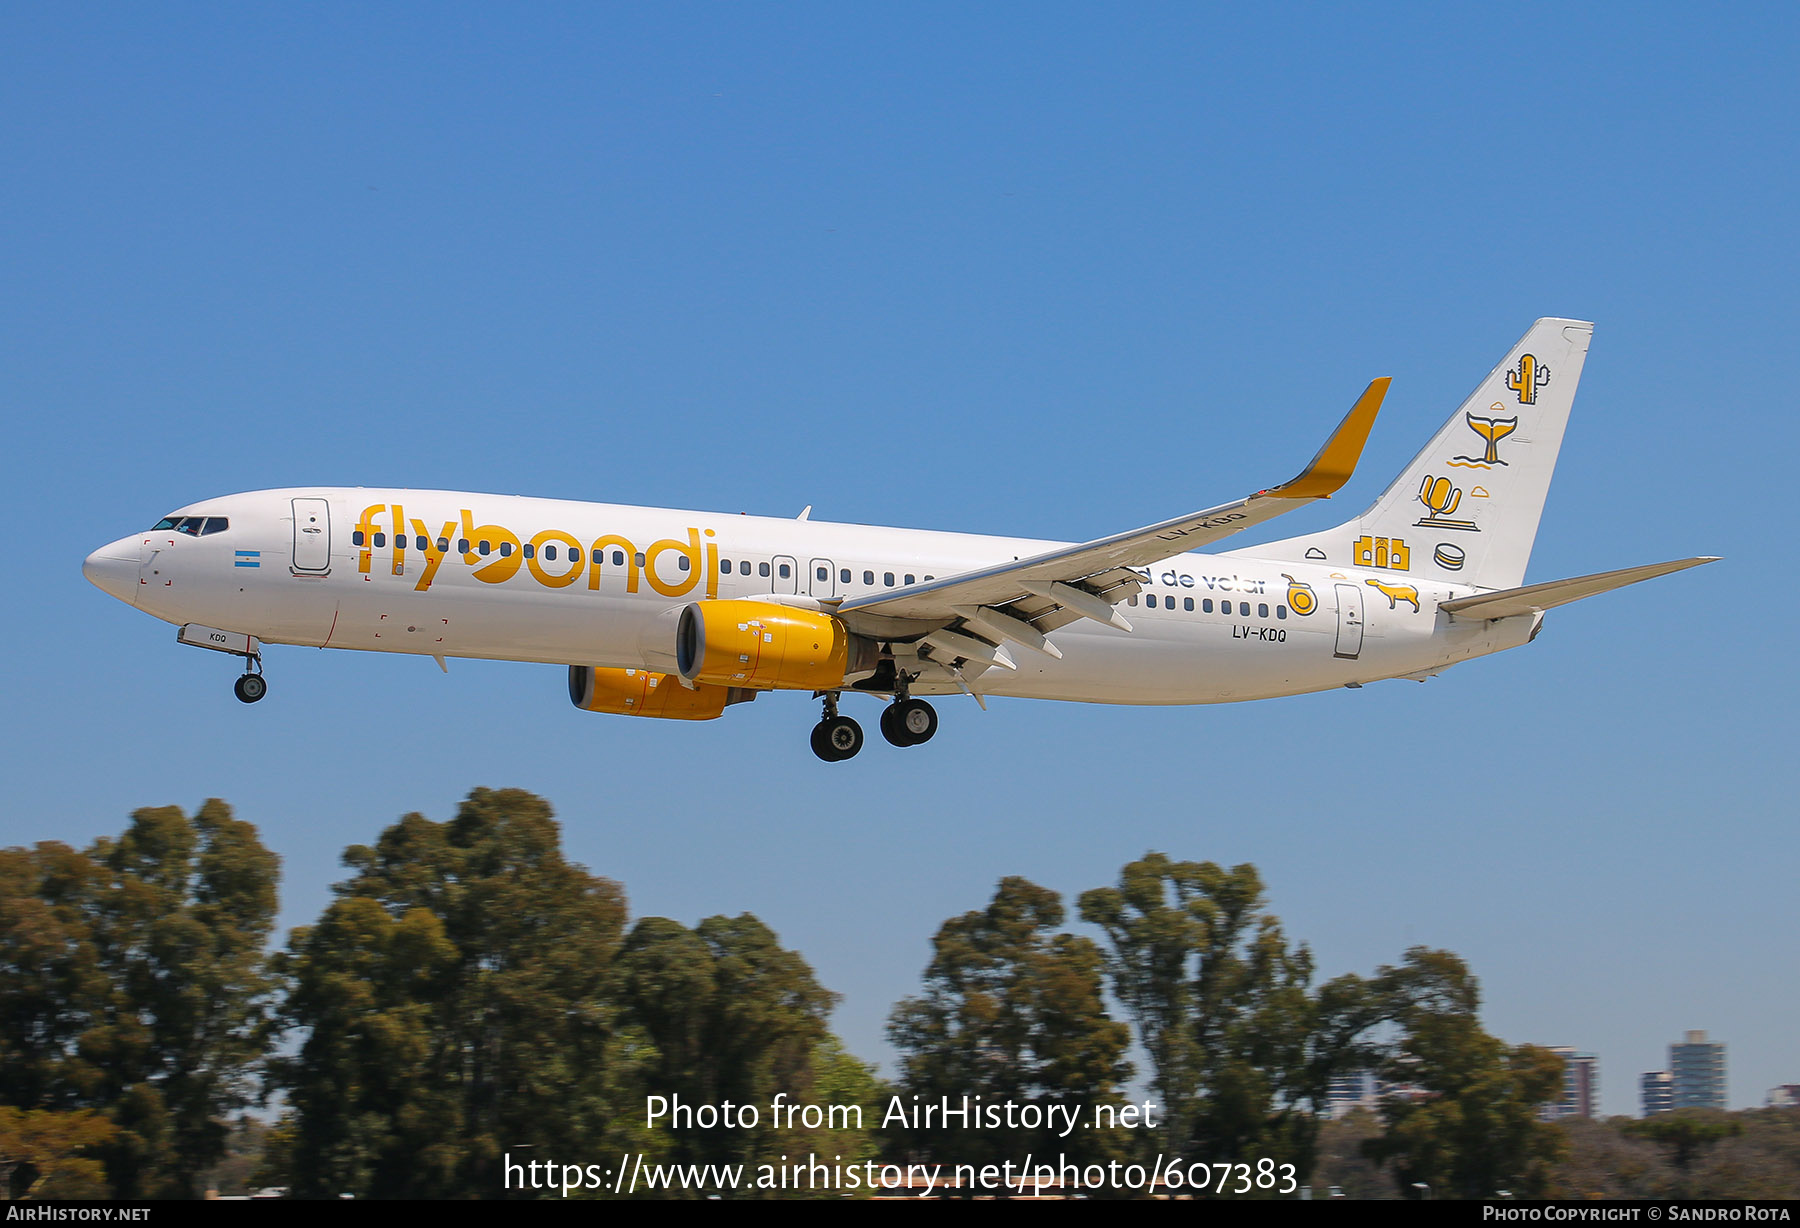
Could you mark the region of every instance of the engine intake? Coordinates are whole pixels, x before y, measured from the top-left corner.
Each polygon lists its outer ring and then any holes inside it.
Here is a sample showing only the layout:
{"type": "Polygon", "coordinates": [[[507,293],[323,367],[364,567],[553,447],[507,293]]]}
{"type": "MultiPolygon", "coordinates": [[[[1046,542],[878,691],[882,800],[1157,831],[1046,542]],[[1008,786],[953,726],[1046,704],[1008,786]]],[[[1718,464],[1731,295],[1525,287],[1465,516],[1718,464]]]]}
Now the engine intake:
{"type": "Polygon", "coordinates": [[[710,600],[690,604],[682,610],[677,630],[676,657],[679,675],[691,682],[759,690],[788,689],[820,691],[837,689],[852,677],[873,673],[881,656],[876,642],[850,633],[840,620],[829,614],[755,600],[710,600]]]}

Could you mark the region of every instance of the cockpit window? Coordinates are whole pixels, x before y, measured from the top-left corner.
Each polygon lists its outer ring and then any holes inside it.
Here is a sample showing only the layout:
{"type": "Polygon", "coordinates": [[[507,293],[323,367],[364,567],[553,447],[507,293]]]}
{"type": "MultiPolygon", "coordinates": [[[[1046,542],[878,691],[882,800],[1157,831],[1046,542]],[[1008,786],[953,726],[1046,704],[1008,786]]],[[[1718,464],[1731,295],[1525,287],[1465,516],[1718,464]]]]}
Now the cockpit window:
{"type": "Polygon", "coordinates": [[[169,516],[158,521],[151,531],[173,531],[196,537],[211,535],[227,531],[229,527],[229,519],[224,517],[184,516],[169,516]]]}

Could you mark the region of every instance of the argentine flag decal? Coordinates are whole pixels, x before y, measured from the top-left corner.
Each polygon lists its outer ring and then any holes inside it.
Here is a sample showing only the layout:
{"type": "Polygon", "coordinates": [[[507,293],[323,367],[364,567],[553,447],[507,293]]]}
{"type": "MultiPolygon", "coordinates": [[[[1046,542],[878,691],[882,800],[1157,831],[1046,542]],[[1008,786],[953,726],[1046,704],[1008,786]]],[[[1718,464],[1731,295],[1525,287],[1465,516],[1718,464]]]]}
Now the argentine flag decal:
{"type": "Polygon", "coordinates": [[[235,552],[235,567],[260,568],[260,551],[239,550],[235,552]]]}

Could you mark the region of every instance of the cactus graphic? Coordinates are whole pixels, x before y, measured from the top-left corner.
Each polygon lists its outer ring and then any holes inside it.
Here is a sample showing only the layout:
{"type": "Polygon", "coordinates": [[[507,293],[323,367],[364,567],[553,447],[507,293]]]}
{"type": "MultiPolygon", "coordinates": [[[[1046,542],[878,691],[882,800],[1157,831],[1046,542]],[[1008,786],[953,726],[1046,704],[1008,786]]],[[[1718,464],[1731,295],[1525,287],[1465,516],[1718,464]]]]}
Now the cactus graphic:
{"type": "Polygon", "coordinates": [[[1448,478],[1425,475],[1418,498],[1427,508],[1433,518],[1447,516],[1455,511],[1460,504],[1463,491],[1453,486],[1448,478]]]}
{"type": "Polygon", "coordinates": [[[1507,386],[1517,392],[1520,404],[1535,404],[1538,390],[1549,382],[1550,370],[1547,366],[1540,365],[1534,355],[1528,353],[1521,356],[1517,370],[1508,372],[1507,386]]]}

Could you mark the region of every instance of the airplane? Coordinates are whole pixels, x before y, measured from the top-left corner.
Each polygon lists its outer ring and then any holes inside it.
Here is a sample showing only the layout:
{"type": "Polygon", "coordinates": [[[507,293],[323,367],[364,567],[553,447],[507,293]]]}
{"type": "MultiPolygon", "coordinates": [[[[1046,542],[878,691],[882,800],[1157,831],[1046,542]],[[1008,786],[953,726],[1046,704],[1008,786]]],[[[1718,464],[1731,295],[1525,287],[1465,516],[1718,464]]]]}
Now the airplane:
{"type": "Polygon", "coordinates": [[[90,554],[83,573],[104,592],[178,627],[177,641],[243,658],[234,693],[247,704],[264,698],[263,646],[286,644],[432,656],[497,659],[567,665],[570,699],[585,712],[706,721],[767,691],[806,691],[823,704],[810,744],[823,761],[849,760],[864,746],[862,726],[838,709],[842,695],[864,693],[884,700],[879,730],[896,747],[927,743],[939,727],[929,696],[1018,697],[1119,704],[1186,705],[1261,699],[1402,678],[1422,681],[1460,662],[1531,642],[1547,609],[1713,560],[1697,557],[1524,586],[1524,574],[1593,329],[1591,323],[1547,317],[1534,324],[1366,512],[1335,527],[1245,549],[1200,554],[1235,534],[1338,492],[1354,471],[1390,381],[1373,380],[1299,476],[1235,501],[1081,544],[811,521],[810,508],[791,519],[443,491],[306,488],[239,494],[190,504],[90,554]]]}

